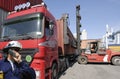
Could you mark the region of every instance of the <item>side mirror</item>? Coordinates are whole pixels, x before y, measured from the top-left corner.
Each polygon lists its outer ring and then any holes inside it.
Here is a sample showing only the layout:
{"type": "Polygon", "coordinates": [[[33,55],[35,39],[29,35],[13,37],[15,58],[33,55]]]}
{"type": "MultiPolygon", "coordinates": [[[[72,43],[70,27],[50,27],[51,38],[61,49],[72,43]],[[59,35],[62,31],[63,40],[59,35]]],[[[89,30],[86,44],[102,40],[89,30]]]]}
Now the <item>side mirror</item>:
{"type": "Polygon", "coordinates": [[[49,26],[50,31],[50,35],[53,35],[54,31],[53,28],[54,30],[54,22],[52,21],[50,21],[49,26]]]}

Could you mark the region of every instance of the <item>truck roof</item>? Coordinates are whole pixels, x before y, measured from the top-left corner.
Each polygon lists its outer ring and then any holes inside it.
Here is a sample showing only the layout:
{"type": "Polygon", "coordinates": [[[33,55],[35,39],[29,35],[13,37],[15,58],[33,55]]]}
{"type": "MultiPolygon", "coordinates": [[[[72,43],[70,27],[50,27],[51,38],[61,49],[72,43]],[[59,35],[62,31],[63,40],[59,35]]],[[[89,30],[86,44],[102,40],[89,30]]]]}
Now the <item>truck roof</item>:
{"type": "Polygon", "coordinates": [[[10,12],[8,16],[7,15],[7,19],[15,18],[16,17],[25,15],[29,14],[38,13],[36,12],[40,13],[38,12],[45,14],[45,16],[49,16],[48,17],[55,20],[54,16],[48,11],[46,7],[40,5],[40,6],[31,7],[31,8],[19,11],[16,11],[10,12]]]}

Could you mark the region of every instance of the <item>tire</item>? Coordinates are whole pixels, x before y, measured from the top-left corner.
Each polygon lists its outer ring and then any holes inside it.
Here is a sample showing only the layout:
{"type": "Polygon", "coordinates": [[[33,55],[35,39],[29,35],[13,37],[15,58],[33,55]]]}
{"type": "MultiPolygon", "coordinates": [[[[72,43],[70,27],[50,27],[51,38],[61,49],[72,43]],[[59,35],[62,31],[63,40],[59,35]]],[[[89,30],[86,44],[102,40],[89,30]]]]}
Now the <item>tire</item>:
{"type": "Polygon", "coordinates": [[[87,64],[88,62],[88,61],[87,57],[83,56],[79,56],[78,59],[78,63],[81,64],[87,64]]]}
{"type": "Polygon", "coordinates": [[[56,63],[53,63],[52,68],[52,72],[51,79],[59,79],[57,78],[58,76],[58,68],[56,63]]]}
{"type": "Polygon", "coordinates": [[[120,56],[115,56],[111,59],[113,60],[111,61],[113,65],[115,65],[120,66],[120,56]]]}
{"type": "Polygon", "coordinates": [[[66,58],[66,69],[70,66],[69,59],[70,58],[66,58]]]}

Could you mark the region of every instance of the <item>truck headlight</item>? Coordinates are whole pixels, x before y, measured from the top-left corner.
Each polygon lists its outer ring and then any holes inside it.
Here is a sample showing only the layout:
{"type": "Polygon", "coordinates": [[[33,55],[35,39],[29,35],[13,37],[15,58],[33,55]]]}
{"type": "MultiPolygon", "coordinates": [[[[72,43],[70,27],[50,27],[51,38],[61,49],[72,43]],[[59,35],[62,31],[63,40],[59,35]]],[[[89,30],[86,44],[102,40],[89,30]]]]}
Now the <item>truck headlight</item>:
{"type": "Polygon", "coordinates": [[[36,75],[36,79],[40,79],[40,71],[36,70],[35,71],[36,75]]]}

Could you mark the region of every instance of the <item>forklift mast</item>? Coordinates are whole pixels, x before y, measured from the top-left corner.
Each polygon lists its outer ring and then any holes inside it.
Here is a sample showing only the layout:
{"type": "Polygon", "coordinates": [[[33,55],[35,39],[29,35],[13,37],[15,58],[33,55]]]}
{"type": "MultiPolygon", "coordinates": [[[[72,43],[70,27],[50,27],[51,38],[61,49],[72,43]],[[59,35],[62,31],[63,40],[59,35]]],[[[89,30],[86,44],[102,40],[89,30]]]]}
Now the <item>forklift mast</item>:
{"type": "Polygon", "coordinates": [[[77,37],[77,47],[78,51],[77,51],[80,55],[81,53],[81,37],[80,39],[81,31],[80,33],[81,23],[80,24],[81,17],[79,12],[80,8],[80,5],[79,5],[77,6],[76,7],[76,25],[77,37]]]}

